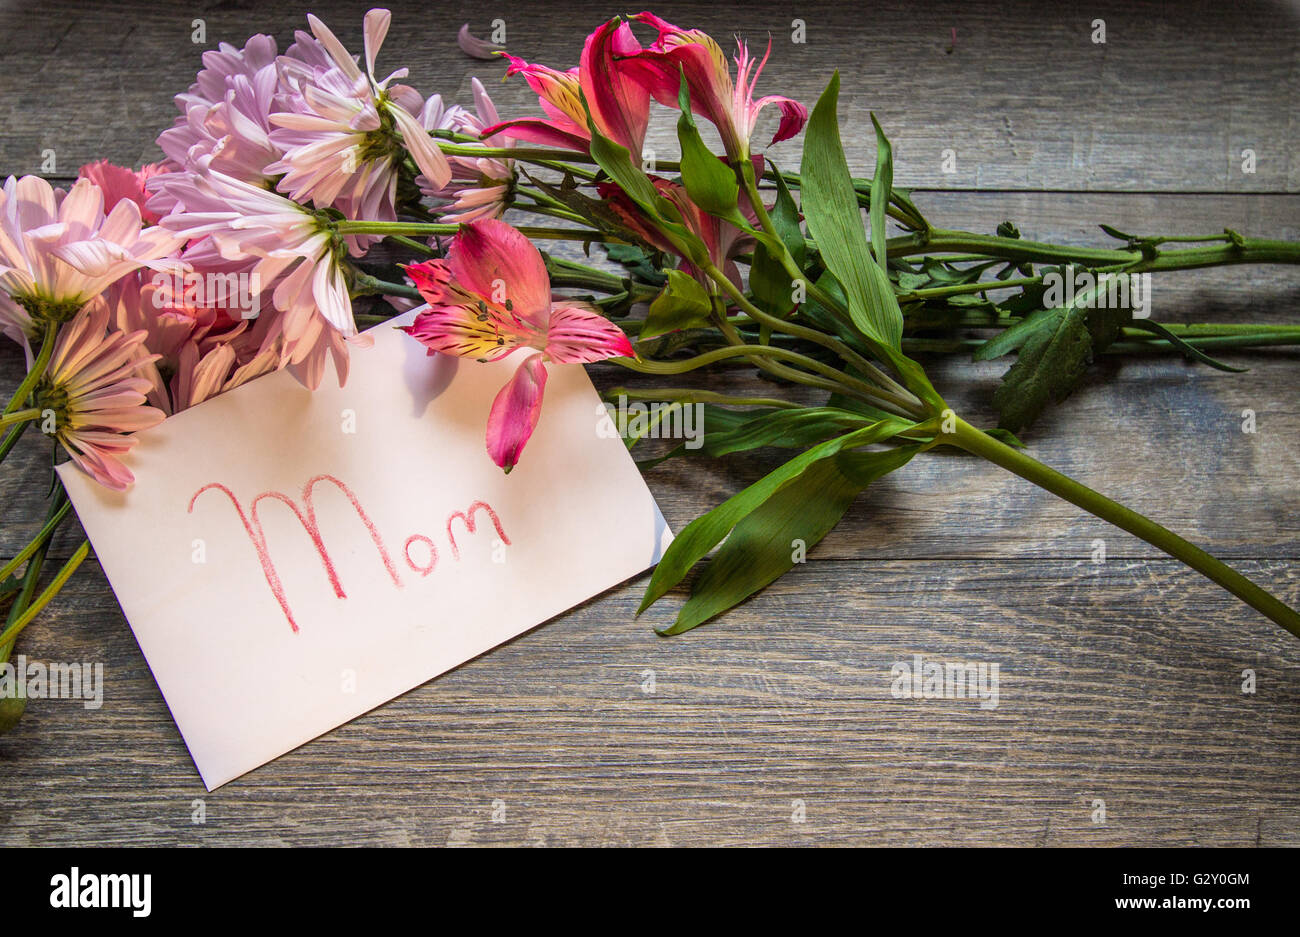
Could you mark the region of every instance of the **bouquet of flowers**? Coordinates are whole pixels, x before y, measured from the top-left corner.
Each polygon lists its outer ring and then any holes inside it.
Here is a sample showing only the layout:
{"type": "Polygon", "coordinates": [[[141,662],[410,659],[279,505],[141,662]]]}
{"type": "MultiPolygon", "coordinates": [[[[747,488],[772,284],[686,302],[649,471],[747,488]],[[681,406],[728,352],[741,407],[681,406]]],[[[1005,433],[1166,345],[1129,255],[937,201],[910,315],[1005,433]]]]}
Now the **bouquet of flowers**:
{"type": "MultiPolygon", "coordinates": [[[[23,348],[29,368],[0,416],[0,460],[32,429],[101,484],[120,491],[134,482],[124,456],[141,430],[267,373],[286,368],[307,387],[347,379],[350,350],[369,344],[359,327],[413,311],[405,332],[431,354],[519,363],[490,410],[484,445],[504,472],[521,462],[544,410],[548,363],[603,363],[636,379],[608,396],[658,404],[653,420],[689,406],[703,414],[699,441],[641,461],[646,472],[667,458],[718,458],[765,449],[789,452],[790,459],[685,527],[654,570],[641,609],[659,600],[704,564],[667,635],[692,629],[765,588],[832,529],[864,488],[917,457],[952,448],[992,462],[1174,555],[1299,637],[1300,615],[1276,597],[1166,528],[1032,459],[1016,436],[1084,380],[1097,354],[1171,352],[1229,371],[1210,351],[1300,342],[1300,327],[1162,324],[1149,319],[1144,294],[1150,274],[1227,264],[1300,262],[1300,245],[1224,232],[1189,236],[1133,235],[1102,225],[1108,246],[1076,247],[1028,240],[1008,221],[990,235],[937,227],[894,180],[890,141],[877,123],[874,175],[855,179],[841,147],[836,74],[814,106],[759,91],[765,61],[740,41],[732,61],[713,37],[645,13],[598,24],[567,71],[524,60],[461,31],[461,48],[479,58],[499,58],[538,95],[538,112],[504,120],[477,79],[471,107],[423,94],[377,66],[391,16],[379,8],[365,14],[361,57],[315,16],[282,53],[266,34],[207,52],[193,86],[174,98],[181,114],[157,139],[165,159],[137,170],[95,162],[64,192],[38,177],[8,178],[0,192],[0,331],[23,348]],[[973,353],[978,360],[1016,354],[993,398],[1001,425],[980,429],[953,412],[916,355],[973,353]],[[647,128],[662,108],[674,113],[680,153],[675,161],[643,159],[647,128]],[[757,127],[765,119],[772,143],[804,134],[798,173],[765,157],[757,127]],[[764,394],[724,392],[735,373],[763,377],[764,394]],[[690,382],[720,372],[724,391],[690,382]]],[[[41,587],[45,551],[70,506],[55,478],[43,527],[0,571],[1,657],[89,554],[86,543],[41,587]]],[[[620,428],[631,447],[655,433],[643,418],[620,428]]]]}

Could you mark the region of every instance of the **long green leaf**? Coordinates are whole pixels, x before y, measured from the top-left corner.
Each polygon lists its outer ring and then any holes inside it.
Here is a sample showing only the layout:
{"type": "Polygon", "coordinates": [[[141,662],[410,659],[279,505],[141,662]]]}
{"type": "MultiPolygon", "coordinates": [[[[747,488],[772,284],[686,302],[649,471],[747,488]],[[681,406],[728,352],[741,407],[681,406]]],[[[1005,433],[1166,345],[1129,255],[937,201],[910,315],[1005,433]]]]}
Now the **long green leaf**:
{"type": "Polygon", "coordinates": [[[892,186],[892,148],[873,112],[871,119],[876,133],[877,143],[876,165],[871,187],[870,208],[869,212],[871,227],[873,252],[880,268],[888,277],[888,265],[886,227],[886,220],[892,186]]]}
{"type": "Polygon", "coordinates": [[[740,521],[695,582],[690,598],[684,603],[673,625],[658,632],[665,635],[676,635],[695,628],[755,594],[795,566],[797,553],[802,554],[822,540],[839,522],[863,488],[877,478],[904,465],[921,447],[913,445],[875,452],[842,452],[809,465],[807,469],[740,521]]]}
{"type": "Polygon", "coordinates": [[[862,217],[841,142],[836,112],[840,78],[836,72],[816,105],[807,125],[802,164],[803,209],[809,229],[828,268],[844,288],[850,317],[869,340],[896,351],[901,349],[902,315],[888,278],[872,256],[868,246],[862,217]]]}
{"type": "Polygon", "coordinates": [[[838,433],[843,433],[862,428],[870,422],[861,415],[847,410],[831,407],[811,407],[787,410],[778,410],[758,416],[729,431],[705,437],[703,449],[708,456],[716,457],[763,447],[798,448],[818,442],[838,433]]]}
{"type": "Polygon", "coordinates": [[[683,528],[657,565],[639,609],[638,615],[660,598],[683,578],[690,568],[722,540],[738,522],[816,461],[834,455],[842,449],[866,445],[889,438],[914,424],[910,421],[897,418],[890,418],[822,443],[802,453],[683,528]]]}

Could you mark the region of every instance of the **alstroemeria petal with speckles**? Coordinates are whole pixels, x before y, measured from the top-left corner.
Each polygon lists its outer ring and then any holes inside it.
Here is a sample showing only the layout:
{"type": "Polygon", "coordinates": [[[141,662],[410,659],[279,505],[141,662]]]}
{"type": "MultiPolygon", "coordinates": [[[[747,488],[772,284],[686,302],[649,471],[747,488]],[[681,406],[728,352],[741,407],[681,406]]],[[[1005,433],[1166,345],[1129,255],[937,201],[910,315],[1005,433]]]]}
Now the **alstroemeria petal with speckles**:
{"type": "Polygon", "coordinates": [[[581,303],[556,303],[552,309],[546,344],[546,355],[556,363],[589,363],[612,357],[633,357],[635,352],[626,334],[615,324],[607,319],[594,307],[581,303]]]}

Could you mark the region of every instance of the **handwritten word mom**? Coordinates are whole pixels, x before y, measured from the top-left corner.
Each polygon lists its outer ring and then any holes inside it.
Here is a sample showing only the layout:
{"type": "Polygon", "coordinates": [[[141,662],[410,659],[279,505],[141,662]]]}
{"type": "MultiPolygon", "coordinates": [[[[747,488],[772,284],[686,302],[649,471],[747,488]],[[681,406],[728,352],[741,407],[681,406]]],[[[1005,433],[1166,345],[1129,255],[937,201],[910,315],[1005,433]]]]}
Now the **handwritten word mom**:
{"type": "MultiPolygon", "coordinates": [[[[401,577],[383,538],[351,489],[333,475],[324,474],[308,479],[301,492],[302,509],[293,499],[279,491],[262,492],[253,498],[246,511],[231,490],[221,483],[215,482],[204,485],[190,499],[188,510],[192,514],[198,497],[208,490],[219,491],[229,498],[255,550],[267,583],[293,631],[299,631],[285,594],[285,590],[272,560],[258,512],[259,503],[267,499],[276,500],[288,506],[309,536],[336,596],[347,598],[320,531],[313,501],[313,492],[317,483],[328,482],[337,487],[347,498],[367,530],[385,569],[395,586],[402,587],[401,577]]],[[[446,534],[454,560],[460,560],[460,553],[453,526],[458,520],[469,534],[477,532],[475,513],[482,510],[490,519],[500,540],[508,546],[510,542],[495,511],[485,501],[475,501],[464,511],[453,511],[446,520],[446,534]]],[[[402,549],[403,558],[411,571],[427,577],[435,569],[440,555],[432,539],[419,533],[407,537],[402,549]],[[418,542],[424,545],[430,554],[426,563],[417,562],[411,555],[411,546],[418,542]]]]}

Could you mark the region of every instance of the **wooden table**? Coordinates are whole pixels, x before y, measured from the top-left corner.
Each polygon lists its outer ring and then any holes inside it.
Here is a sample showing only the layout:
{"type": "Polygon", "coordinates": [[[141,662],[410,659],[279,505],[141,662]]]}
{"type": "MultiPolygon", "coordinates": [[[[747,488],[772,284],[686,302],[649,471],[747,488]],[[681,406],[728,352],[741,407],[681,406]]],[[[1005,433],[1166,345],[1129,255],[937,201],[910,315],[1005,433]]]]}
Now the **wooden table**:
{"type": "MultiPolygon", "coordinates": [[[[107,583],[92,561],[21,639],[19,651],[35,659],[103,661],[107,700],[97,713],[69,701],[34,702],[16,731],[0,738],[0,843],[45,844],[1300,844],[1300,644],[1244,605],[1154,550],[993,467],[958,456],[921,458],[869,491],[801,569],[719,621],[670,641],[652,633],[673,614],[670,602],[633,621],[644,576],[207,795],[107,583]],[[890,666],[920,653],[933,661],[999,663],[1000,705],[891,697],[890,666]],[[1256,672],[1257,693],[1242,693],[1244,670],[1256,672]],[[1094,540],[1105,540],[1108,561],[1094,564],[1094,540]]],[[[1011,218],[1028,238],[1100,244],[1096,221],[1143,233],[1215,232],[1227,225],[1254,236],[1300,238],[1300,165],[1295,101],[1300,97],[1300,30],[1287,4],[1097,2],[1085,14],[1037,4],[663,4],[667,19],[774,45],[760,89],[812,102],[836,66],[847,89],[841,111],[855,172],[871,173],[870,109],[895,140],[896,181],[947,227],[986,231],[1011,218]],[[806,44],[790,43],[793,16],[806,21],[806,44]],[[1242,150],[1256,152],[1255,173],[1242,173],[1242,150]],[[1106,43],[1093,43],[1094,19],[1105,19],[1106,43]]],[[[1252,371],[1228,376],[1169,357],[1101,361],[1092,382],[1025,433],[1033,454],[1186,534],[1294,604],[1300,600],[1300,413],[1295,351],[1237,355],[1252,371]],[[1256,411],[1258,432],[1242,433],[1244,409],[1256,411]]],[[[285,43],[306,13],[290,4],[6,3],[0,6],[0,169],[35,173],[51,149],[60,180],[94,157],[132,165],[158,157],[152,141],[199,64],[193,19],[205,20],[207,47],[265,30],[285,43]]],[[[398,3],[381,66],[409,65],[416,87],[465,102],[471,74],[485,78],[506,115],[535,107],[522,82],[458,53],[454,31],[467,20],[481,36],[502,16],[512,52],[557,65],[573,65],[584,31],[620,8],[583,1],[543,10],[529,3],[398,3]]],[[[1295,269],[1237,268],[1157,279],[1153,315],[1164,322],[1293,320],[1300,282],[1295,269]]],[[[671,463],[648,477],[675,529],[761,474],[771,462],[671,463]]],[[[5,507],[0,556],[10,556],[35,532],[49,454],[27,438],[0,478],[5,507]]],[[[990,395],[1006,362],[933,365],[953,405],[987,422],[990,395]]],[[[358,49],[362,6],[329,0],[310,7],[358,49]]],[[[15,387],[23,362],[10,345],[0,349],[0,387],[15,387]]],[[[53,553],[65,558],[81,535],[67,530],[53,553]]],[[[672,129],[665,120],[650,137],[670,152],[672,129]]],[[[772,151],[794,169],[798,140],[772,151]]]]}

